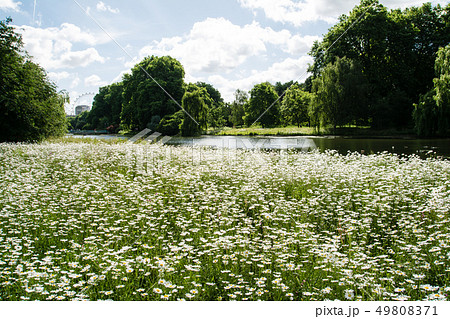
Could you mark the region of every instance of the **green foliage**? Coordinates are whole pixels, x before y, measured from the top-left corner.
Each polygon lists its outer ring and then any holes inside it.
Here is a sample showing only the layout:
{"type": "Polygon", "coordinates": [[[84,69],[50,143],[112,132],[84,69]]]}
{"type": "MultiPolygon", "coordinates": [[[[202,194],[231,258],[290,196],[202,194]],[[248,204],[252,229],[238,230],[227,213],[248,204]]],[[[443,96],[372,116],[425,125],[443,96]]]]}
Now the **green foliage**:
{"type": "Polygon", "coordinates": [[[309,121],[309,117],[308,112],[309,106],[312,100],[312,94],[304,91],[301,88],[298,84],[294,84],[287,90],[281,105],[281,110],[280,110],[283,122],[286,125],[296,125],[299,127],[303,122],[309,121]]]}
{"type": "Polygon", "coordinates": [[[12,20],[8,19],[0,22],[0,141],[13,142],[22,142],[39,141],[52,136],[63,136],[67,130],[67,126],[64,105],[68,100],[68,96],[65,92],[57,93],[55,85],[48,79],[45,71],[38,65],[32,62],[30,57],[23,50],[22,38],[15,32],[13,27],[9,26],[12,20]]]}
{"type": "Polygon", "coordinates": [[[224,100],[221,96],[220,92],[211,85],[203,82],[197,82],[195,85],[200,88],[204,88],[209,95],[203,99],[207,106],[208,110],[207,121],[208,127],[217,128],[224,127],[228,123],[229,111],[228,107],[224,104],[224,100]]]}
{"type": "Polygon", "coordinates": [[[421,136],[431,136],[436,135],[438,130],[437,127],[438,119],[437,107],[436,102],[434,98],[435,94],[435,90],[433,89],[426,94],[420,98],[420,102],[418,104],[414,104],[413,118],[415,122],[415,126],[417,134],[421,136]]]}
{"type": "Polygon", "coordinates": [[[124,76],[123,81],[123,107],[121,117],[123,127],[131,130],[148,128],[153,125],[152,120],[156,116],[163,118],[167,115],[172,115],[180,109],[177,103],[180,104],[184,93],[184,77],[185,73],[182,65],[176,60],[170,57],[158,57],[152,56],[145,59],[139,63],[132,69],[132,73],[124,76]],[[165,89],[165,93],[161,88],[154,80],[155,80],[165,89]]]}
{"type": "Polygon", "coordinates": [[[426,94],[422,96],[419,103],[414,105],[415,109],[413,115],[417,134],[424,136],[445,135],[449,135],[450,123],[450,45],[448,45],[444,48],[441,48],[438,52],[435,64],[436,77],[434,80],[434,88],[426,94]]]}
{"type": "Polygon", "coordinates": [[[69,120],[71,129],[76,130],[91,129],[91,127],[89,123],[88,122],[89,113],[90,112],[86,111],[75,117],[71,117],[69,120]]]}
{"type": "Polygon", "coordinates": [[[182,124],[184,116],[184,112],[181,110],[171,115],[166,115],[161,121],[158,126],[156,130],[160,133],[166,136],[174,136],[179,134],[180,132],[180,128],[182,124]]]}
{"type": "Polygon", "coordinates": [[[224,103],[224,101],[222,97],[220,92],[210,84],[203,82],[196,82],[198,83],[194,84],[200,88],[205,88],[209,96],[216,105],[217,106],[224,103]]]}
{"type": "Polygon", "coordinates": [[[310,54],[314,57],[314,63],[310,69],[317,78],[328,64],[335,62],[337,58],[347,57],[357,62],[362,66],[364,73],[369,81],[371,94],[370,98],[371,106],[364,115],[366,121],[370,120],[375,127],[397,127],[406,126],[411,122],[412,102],[418,100],[420,95],[425,93],[431,89],[432,85],[434,60],[438,48],[450,42],[449,4],[445,9],[438,5],[434,7],[428,3],[419,8],[410,8],[403,10],[395,10],[389,11],[376,0],[363,0],[350,14],[341,16],[338,23],[329,30],[321,43],[316,43],[313,47],[310,54]]]}
{"type": "Polygon", "coordinates": [[[200,134],[207,129],[207,120],[208,108],[207,103],[211,103],[211,99],[206,89],[205,88],[201,88],[193,84],[187,84],[186,92],[182,100],[182,106],[184,110],[184,118],[181,127],[181,132],[182,136],[195,136],[200,134]]]}
{"type": "Polygon", "coordinates": [[[249,102],[246,106],[245,112],[246,114],[244,120],[247,125],[252,125],[255,121],[260,124],[264,127],[268,127],[273,126],[278,124],[280,115],[279,110],[280,106],[278,101],[279,97],[273,86],[270,83],[266,82],[256,85],[250,92],[250,98],[249,102]]]}
{"type": "MultiPolygon", "coordinates": [[[[294,81],[291,81],[283,84],[280,82],[276,82],[275,85],[275,89],[279,97],[283,97],[284,100],[284,96],[283,96],[288,89],[294,84],[294,81]]],[[[282,102],[282,101],[283,100],[279,101],[282,102]]]]}
{"type": "Polygon", "coordinates": [[[439,117],[438,128],[438,133],[444,135],[448,134],[448,130],[450,129],[450,44],[444,48],[440,48],[436,61],[435,67],[437,78],[434,79],[434,84],[436,92],[435,98],[438,110],[439,117]]]}
{"type": "Polygon", "coordinates": [[[320,130],[321,125],[331,124],[336,132],[337,126],[342,126],[357,121],[361,113],[366,112],[367,108],[367,97],[369,92],[367,81],[358,63],[346,58],[337,58],[336,62],[330,64],[325,67],[320,76],[313,81],[313,91],[315,95],[310,111],[315,126],[320,130]]]}
{"type": "Polygon", "coordinates": [[[98,94],[94,98],[93,106],[87,118],[87,122],[94,128],[103,130],[111,126],[118,128],[120,124],[120,117],[122,110],[122,106],[123,100],[122,96],[123,92],[123,84],[121,81],[120,83],[116,83],[100,88],[98,94]]]}
{"type": "Polygon", "coordinates": [[[249,98],[248,94],[244,91],[238,89],[235,93],[235,99],[231,105],[231,113],[229,119],[229,120],[235,128],[236,127],[244,125],[245,110],[245,106],[248,102],[249,98]]]}

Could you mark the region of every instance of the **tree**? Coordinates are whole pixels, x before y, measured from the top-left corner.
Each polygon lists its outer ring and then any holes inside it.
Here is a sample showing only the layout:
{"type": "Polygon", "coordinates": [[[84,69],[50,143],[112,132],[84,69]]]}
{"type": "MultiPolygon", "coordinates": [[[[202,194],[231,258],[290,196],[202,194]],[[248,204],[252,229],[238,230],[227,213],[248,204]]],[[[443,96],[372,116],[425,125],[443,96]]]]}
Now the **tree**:
{"type": "Polygon", "coordinates": [[[87,111],[82,112],[82,113],[75,117],[70,118],[70,123],[71,129],[76,130],[86,130],[91,129],[91,127],[87,120],[89,115],[89,112],[87,111]]]}
{"type": "Polygon", "coordinates": [[[275,90],[280,98],[282,96],[281,103],[283,98],[284,100],[284,95],[287,90],[294,84],[294,81],[291,81],[283,84],[280,82],[276,82],[275,86],[275,90]]]}
{"type": "Polygon", "coordinates": [[[308,109],[312,99],[311,93],[306,92],[302,90],[298,84],[294,84],[287,90],[282,103],[281,108],[281,114],[284,124],[289,125],[293,124],[299,126],[304,122],[309,121],[308,109]]]}
{"type": "Polygon", "coordinates": [[[310,69],[316,79],[328,64],[335,62],[337,58],[346,57],[355,61],[360,64],[370,84],[370,107],[366,116],[375,127],[394,127],[406,126],[411,123],[412,102],[417,101],[420,95],[425,93],[432,87],[433,67],[436,50],[450,42],[449,4],[445,9],[438,5],[434,8],[428,3],[419,8],[411,8],[403,10],[388,10],[376,0],[362,0],[359,6],[355,7],[350,14],[341,16],[338,23],[329,30],[321,43],[317,42],[313,47],[310,54],[314,57],[314,63],[310,69]]]}
{"type": "Polygon", "coordinates": [[[201,134],[201,132],[207,129],[207,118],[208,108],[204,100],[210,99],[209,95],[205,88],[200,88],[193,84],[188,84],[184,95],[182,101],[182,106],[184,110],[184,118],[181,127],[181,134],[186,137],[201,134]]]}
{"type": "Polygon", "coordinates": [[[220,106],[219,105],[224,103],[224,101],[222,97],[220,92],[210,84],[203,82],[196,82],[198,83],[194,84],[200,88],[205,88],[210,97],[216,106],[220,106]]]}
{"type": "Polygon", "coordinates": [[[321,121],[321,125],[330,124],[333,126],[335,133],[337,127],[348,124],[357,120],[362,112],[360,109],[366,105],[367,97],[369,92],[367,81],[360,66],[356,62],[346,58],[337,58],[336,62],[328,65],[322,72],[320,76],[313,81],[313,90],[315,97],[312,104],[314,109],[311,113],[315,114],[315,119],[321,121]]]}
{"type": "Polygon", "coordinates": [[[180,128],[183,122],[184,114],[185,113],[181,110],[173,114],[165,116],[161,121],[158,126],[157,129],[158,132],[166,136],[174,136],[179,134],[180,132],[180,128]]]}
{"type": "Polygon", "coordinates": [[[418,134],[424,136],[428,136],[439,135],[443,136],[449,134],[450,124],[450,45],[439,49],[435,63],[435,71],[437,76],[434,80],[434,88],[421,97],[419,104],[414,105],[415,109],[413,115],[415,123],[415,127],[418,134]]]}
{"type": "Polygon", "coordinates": [[[39,65],[35,64],[23,49],[22,37],[15,32],[14,28],[8,25],[13,21],[9,18],[0,22],[0,141],[13,142],[22,142],[39,141],[52,136],[63,136],[67,131],[67,123],[65,114],[64,105],[68,100],[68,95],[64,92],[57,93],[55,84],[48,79],[46,73],[39,65]]]}
{"type": "Polygon", "coordinates": [[[436,61],[435,68],[437,76],[434,80],[434,86],[436,91],[435,98],[436,103],[438,110],[439,117],[438,128],[438,133],[445,136],[450,128],[450,44],[445,47],[446,48],[442,48],[438,51],[438,55],[436,61]]]}
{"type": "Polygon", "coordinates": [[[132,70],[131,74],[126,74],[123,79],[123,107],[121,115],[122,125],[126,128],[131,130],[148,128],[156,124],[151,120],[156,116],[163,118],[167,115],[171,115],[178,111],[181,104],[181,100],[184,94],[184,77],[185,73],[182,65],[177,60],[170,57],[157,57],[154,56],[146,58],[135,66],[132,70]]]}
{"type": "Polygon", "coordinates": [[[118,128],[120,124],[120,116],[122,111],[123,97],[122,98],[123,90],[123,83],[119,82],[100,88],[99,93],[95,96],[92,109],[89,113],[87,120],[92,127],[96,129],[105,129],[111,126],[118,128]]]}
{"type": "Polygon", "coordinates": [[[433,89],[426,94],[421,97],[419,103],[414,105],[413,118],[415,123],[415,127],[416,131],[419,136],[433,136],[437,134],[438,130],[438,123],[439,119],[437,109],[436,100],[434,99],[436,91],[433,89]]]}
{"type": "Polygon", "coordinates": [[[274,88],[270,83],[266,82],[259,84],[255,85],[253,89],[250,92],[250,99],[248,104],[246,104],[246,108],[245,123],[249,126],[256,122],[260,124],[264,127],[267,127],[277,125],[279,122],[279,97],[274,88]]]}
{"type": "Polygon", "coordinates": [[[229,120],[232,124],[235,127],[244,125],[245,109],[246,105],[248,102],[249,97],[247,93],[247,92],[237,89],[234,95],[235,99],[231,105],[231,109],[230,120],[229,120]]]}
{"type": "Polygon", "coordinates": [[[204,99],[204,101],[208,107],[208,111],[207,122],[209,127],[216,128],[223,127],[227,124],[228,114],[228,110],[224,103],[224,101],[221,96],[220,92],[211,85],[203,82],[197,82],[195,85],[200,88],[204,88],[208,94],[208,98],[204,99]]]}

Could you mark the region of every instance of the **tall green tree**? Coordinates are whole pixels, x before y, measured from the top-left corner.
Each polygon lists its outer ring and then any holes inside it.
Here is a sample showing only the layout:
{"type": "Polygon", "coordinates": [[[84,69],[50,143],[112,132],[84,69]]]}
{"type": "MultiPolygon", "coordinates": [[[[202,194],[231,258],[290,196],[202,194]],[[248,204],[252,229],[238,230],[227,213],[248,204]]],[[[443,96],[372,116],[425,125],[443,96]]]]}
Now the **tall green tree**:
{"type": "Polygon", "coordinates": [[[412,102],[417,101],[420,94],[424,94],[432,87],[433,67],[436,50],[450,42],[449,4],[445,9],[438,5],[433,7],[428,3],[419,8],[411,8],[403,10],[388,10],[376,0],[362,0],[359,6],[355,7],[350,14],[341,16],[338,23],[329,30],[322,42],[316,42],[311,51],[314,62],[310,69],[316,78],[328,64],[335,62],[338,57],[346,57],[358,62],[362,67],[371,87],[371,101],[367,116],[375,127],[394,127],[407,126],[411,121],[412,102]]]}
{"type": "Polygon", "coordinates": [[[290,81],[290,82],[283,83],[279,82],[276,82],[274,88],[275,86],[275,90],[280,98],[281,96],[282,98],[280,101],[281,103],[284,98],[283,94],[294,84],[294,81],[290,81]]]}
{"type": "Polygon", "coordinates": [[[123,107],[121,115],[122,124],[125,128],[132,129],[141,129],[148,128],[155,125],[155,120],[156,116],[161,119],[167,115],[171,115],[180,110],[181,101],[184,94],[184,79],[185,73],[182,65],[177,60],[167,56],[163,57],[158,57],[152,56],[146,58],[135,66],[132,70],[131,74],[126,74],[123,78],[123,107]]]}
{"type": "Polygon", "coordinates": [[[234,94],[235,98],[230,107],[231,108],[230,121],[234,127],[240,126],[244,125],[245,109],[246,104],[248,103],[249,97],[247,93],[247,92],[238,89],[234,94]]]}
{"type": "Polygon", "coordinates": [[[270,127],[279,124],[280,114],[279,110],[280,108],[279,97],[274,87],[270,83],[266,82],[254,86],[254,87],[250,92],[250,98],[249,103],[246,104],[245,117],[245,122],[248,126],[256,122],[260,124],[264,127],[270,127]]]}
{"type": "Polygon", "coordinates": [[[434,80],[434,88],[420,98],[419,103],[414,105],[415,109],[413,115],[417,134],[424,136],[436,136],[434,135],[446,136],[450,135],[450,51],[450,44],[445,47],[439,49],[435,63],[436,78],[434,80]]]}
{"type": "Polygon", "coordinates": [[[415,127],[416,133],[420,136],[428,137],[437,135],[438,129],[438,123],[439,119],[435,97],[435,89],[431,89],[428,93],[420,97],[420,100],[418,104],[414,104],[413,118],[415,123],[415,127]]]}
{"type": "Polygon", "coordinates": [[[224,102],[220,92],[210,84],[203,82],[198,82],[194,84],[200,88],[204,88],[208,94],[209,98],[204,101],[207,105],[208,109],[208,126],[214,128],[218,128],[223,127],[227,124],[228,120],[228,109],[224,102]]]}
{"type": "Polygon", "coordinates": [[[35,63],[31,59],[23,49],[22,39],[10,25],[12,19],[8,19],[0,22],[0,141],[19,142],[39,141],[52,136],[61,136],[67,132],[67,126],[64,105],[68,100],[68,96],[65,92],[58,93],[55,84],[48,79],[45,70],[35,63]]]}
{"type": "Polygon", "coordinates": [[[312,100],[312,94],[308,92],[303,91],[299,84],[294,84],[287,90],[281,105],[281,114],[283,121],[284,125],[297,125],[299,128],[302,123],[309,121],[309,113],[308,115],[309,106],[312,100]]]}
{"type": "Polygon", "coordinates": [[[224,101],[221,95],[220,91],[217,90],[213,85],[203,82],[198,82],[194,84],[200,88],[205,88],[209,96],[216,106],[220,106],[219,105],[224,103],[224,101]]]}
{"type": "Polygon", "coordinates": [[[89,113],[87,120],[93,129],[105,129],[111,126],[116,127],[120,126],[120,116],[122,111],[123,99],[123,83],[119,82],[100,88],[98,94],[94,98],[92,109],[89,113]]]}
{"type": "Polygon", "coordinates": [[[201,88],[193,84],[188,84],[184,95],[182,101],[182,106],[184,110],[184,117],[183,121],[181,125],[181,134],[186,137],[195,136],[200,134],[207,129],[207,121],[208,107],[206,101],[211,100],[210,96],[205,88],[201,88]]]}
{"type": "Polygon", "coordinates": [[[320,76],[313,81],[313,90],[315,97],[312,102],[314,110],[311,112],[317,116],[316,120],[320,120],[322,126],[328,124],[332,125],[336,133],[336,127],[349,124],[359,119],[361,113],[364,113],[367,106],[367,99],[369,92],[367,81],[359,64],[347,58],[337,58],[336,63],[330,63],[322,72],[320,76]]]}
{"type": "Polygon", "coordinates": [[[450,44],[445,47],[440,49],[438,52],[435,67],[437,78],[434,79],[434,85],[436,93],[435,96],[435,100],[437,105],[439,117],[438,128],[438,133],[442,135],[447,135],[450,128],[450,44]]]}

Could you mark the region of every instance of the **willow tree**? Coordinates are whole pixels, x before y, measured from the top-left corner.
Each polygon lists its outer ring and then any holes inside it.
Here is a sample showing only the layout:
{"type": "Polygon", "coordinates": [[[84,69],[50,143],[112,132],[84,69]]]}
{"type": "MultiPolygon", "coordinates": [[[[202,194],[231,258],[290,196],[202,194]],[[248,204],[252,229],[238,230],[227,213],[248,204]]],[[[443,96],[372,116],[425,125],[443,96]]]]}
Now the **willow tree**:
{"type": "Polygon", "coordinates": [[[193,84],[187,85],[186,91],[182,99],[182,105],[184,113],[183,121],[181,127],[181,134],[186,137],[195,136],[200,134],[207,129],[207,119],[208,109],[206,101],[210,100],[209,95],[205,88],[201,88],[193,84]]]}
{"type": "Polygon", "coordinates": [[[316,127],[329,124],[333,127],[335,132],[337,127],[357,122],[361,115],[366,111],[367,107],[369,91],[369,85],[360,65],[356,62],[345,57],[341,59],[338,57],[335,63],[331,63],[326,66],[319,77],[313,81],[313,92],[315,93],[311,109],[316,127]]]}
{"type": "Polygon", "coordinates": [[[434,88],[420,98],[419,103],[414,105],[415,107],[413,115],[415,122],[416,133],[422,136],[449,135],[450,123],[450,45],[448,45],[444,48],[439,49],[435,63],[436,78],[434,80],[434,88]]]}

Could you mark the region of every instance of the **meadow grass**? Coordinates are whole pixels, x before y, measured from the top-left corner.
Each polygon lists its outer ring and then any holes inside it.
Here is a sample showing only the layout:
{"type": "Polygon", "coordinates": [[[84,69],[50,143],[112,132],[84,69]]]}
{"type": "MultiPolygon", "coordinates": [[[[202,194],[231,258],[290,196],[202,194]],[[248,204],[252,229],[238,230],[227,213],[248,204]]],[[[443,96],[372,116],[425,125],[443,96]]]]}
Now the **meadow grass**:
{"type": "Polygon", "coordinates": [[[305,127],[289,126],[287,127],[263,128],[259,127],[241,128],[224,128],[216,132],[212,135],[227,136],[309,136],[314,135],[314,128],[305,127]]]}
{"type": "Polygon", "coordinates": [[[450,162],[443,160],[395,156],[387,153],[365,156],[356,153],[343,156],[333,152],[296,153],[205,149],[142,144],[77,142],[56,141],[39,144],[0,144],[0,300],[369,300],[449,300],[450,283],[450,235],[449,228],[450,188],[450,162]]]}

